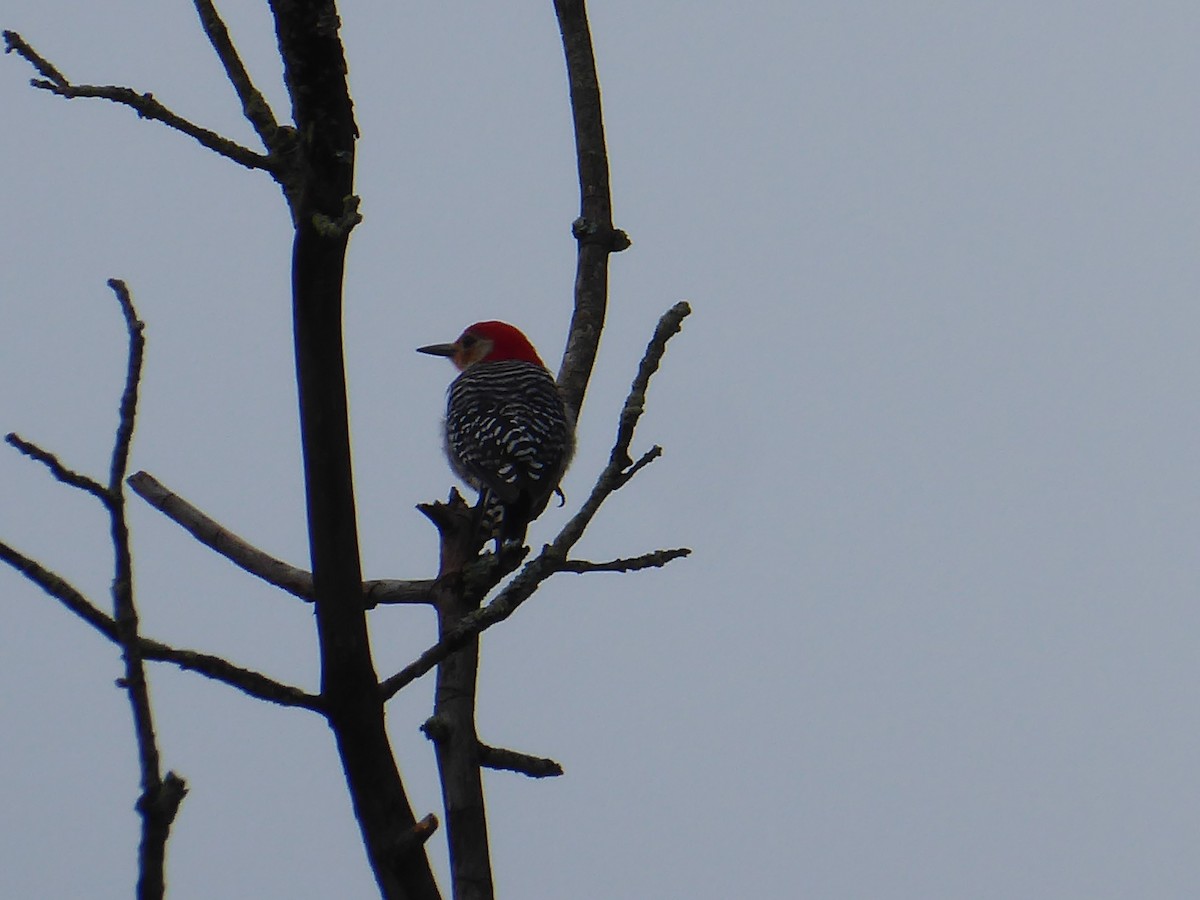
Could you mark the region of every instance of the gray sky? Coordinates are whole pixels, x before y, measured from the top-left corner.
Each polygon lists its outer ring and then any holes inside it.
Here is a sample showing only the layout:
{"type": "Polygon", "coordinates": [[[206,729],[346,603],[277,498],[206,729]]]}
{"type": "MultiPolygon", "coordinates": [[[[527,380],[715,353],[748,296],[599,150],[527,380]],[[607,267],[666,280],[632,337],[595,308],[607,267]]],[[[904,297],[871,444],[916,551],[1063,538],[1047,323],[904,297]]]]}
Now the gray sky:
{"type": "MultiPolygon", "coordinates": [[[[560,759],[567,777],[540,783],[501,773],[486,777],[498,893],[508,898],[1179,898],[1200,896],[1200,774],[1197,423],[1200,153],[1195,3],[613,3],[591,9],[606,107],[616,218],[635,246],[613,260],[611,313],[563,511],[552,511],[530,536],[543,542],[585,494],[608,453],[620,403],[657,315],[682,297],[696,309],[654,384],[636,448],[662,443],[666,454],[610,502],[578,550],[595,560],[688,544],[694,557],[640,576],[560,576],[484,641],[479,731],[486,741],[560,759]]],[[[134,462],[267,551],[306,564],[288,309],[289,224],[275,185],[126,110],[93,101],[66,102],[27,88],[28,66],[11,55],[0,61],[3,132],[0,422],[95,475],[105,469],[125,357],[121,319],[104,279],[126,278],[147,326],[148,358],[134,462]]],[[[560,46],[549,1],[517,4],[341,4],[361,137],[358,187],[366,219],[352,237],[346,319],[363,555],[367,577],[426,577],[436,570],[435,533],[412,507],[451,485],[437,428],[451,367],[411,352],[483,317],[512,320],[557,361],[569,315],[577,189],[560,46]]],[[[12,572],[3,572],[0,896],[127,898],[134,873],[136,763],[115,650],[12,572]]],[[[169,847],[172,898],[372,896],[373,889],[328,732],[312,714],[271,708],[195,676],[158,666],[151,675],[164,760],[191,784],[169,847]]],[[[8,0],[1,18],[78,82],[130,84],[202,124],[253,142],[188,3],[8,0]]],[[[240,573],[135,499],[131,513],[144,632],[316,687],[310,610],[240,573]]],[[[9,451],[0,453],[0,534],[102,600],[109,578],[105,521],[96,506],[9,451]]],[[[390,705],[390,728],[417,814],[441,810],[431,749],[417,730],[432,706],[426,677],[390,705]]],[[[223,4],[260,88],[286,110],[265,3],[223,4]]],[[[394,672],[433,639],[429,611],[381,610],[370,620],[380,671],[394,672]]]]}

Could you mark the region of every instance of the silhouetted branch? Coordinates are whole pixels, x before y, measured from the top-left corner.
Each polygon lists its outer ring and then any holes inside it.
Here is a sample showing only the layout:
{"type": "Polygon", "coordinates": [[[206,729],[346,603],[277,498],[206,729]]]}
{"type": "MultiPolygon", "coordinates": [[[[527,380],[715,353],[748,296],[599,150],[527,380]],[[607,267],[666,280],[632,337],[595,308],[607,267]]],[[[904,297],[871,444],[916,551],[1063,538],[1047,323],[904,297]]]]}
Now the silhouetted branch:
{"type": "Polygon", "coordinates": [[[313,588],[311,575],[306,571],[290,565],[260,550],[216,522],[180,496],[172,492],[148,473],[140,470],[129,477],[128,484],[137,495],[187,531],[200,542],[251,574],[300,598],[311,601],[313,588]]]}
{"type": "Polygon", "coordinates": [[[276,680],[250,669],[238,666],[218,656],[185,649],[176,648],[151,639],[143,639],[141,647],[145,659],[172,663],[185,670],[191,671],[235,688],[252,697],[282,706],[303,708],[324,713],[325,707],[321,697],[276,680]]]}
{"type": "Polygon", "coordinates": [[[274,114],[266,100],[254,85],[234,45],[224,22],[210,0],[194,0],[194,4],[206,35],[214,49],[241,103],[244,115],[251,124],[267,149],[273,151],[276,147],[279,127],[274,114]]]}
{"type": "MultiPolygon", "coordinates": [[[[185,781],[173,771],[168,771],[161,781],[144,791],[135,805],[145,824],[139,853],[143,859],[154,857],[158,863],[149,870],[154,873],[155,881],[144,884],[139,880],[139,897],[162,897],[165,891],[165,881],[162,876],[165,848],[172,825],[181,803],[188,791],[185,781]]],[[[141,878],[145,879],[145,869],[140,872],[141,878]]]]}
{"type": "MultiPolygon", "coordinates": [[[[140,638],[139,650],[145,659],[174,663],[180,667],[227,684],[251,696],[284,706],[298,707],[321,711],[320,698],[251,670],[237,666],[219,657],[190,650],[176,648],[152,639],[140,638]]],[[[0,542],[0,559],[58,601],[114,643],[119,643],[114,619],[94,605],[67,581],[5,543],[0,542]]]]}
{"type": "Polygon", "coordinates": [[[631,558],[621,558],[605,562],[594,562],[576,559],[563,561],[558,567],[558,571],[576,573],[601,572],[628,572],[664,566],[672,560],[689,556],[692,551],[688,548],[678,548],[669,550],[661,550],[631,558]]]}
{"type": "Polygon", "coordinates": [[[632,474],[658,455],[653,448],[635,464],[629,456],[629,449],[637,423],[645,410],[647,389],[651,378],[660,366],[668,341],[681,330],[683,319],[692,312],[687,301],[679,301],[661,317],[644,354],[619,417],[618,433],[608,463],[581,509],[564,527],[553,546],[562,548],[561,560],[566,558],[566,553],[578,540],[600,507],[610,494],[627,483],[632,474]]]}
{"type": "MultiPolygon", "coordinates": [[[[201,543],[223,556],[245,571],[307,602],[313,600],[313,587],[311,574],[274,557],[255,547],[205,514],[186,500],[168,489],[149,473],[140,470],[127,478],[130,488],[145,501],[187,531],[201,543]]],[[[382,604],[431,604],[432,579],[410,580],[385,579],[363,582],[364,603],[369,608],[382,604]]]]}
{"type": "Polygon", "coordinates": [[[44,77],[55,84],[62,86],[69,86],[69,81],[50,62],[41,56],[15,32],[6,30],[3,34],[6,44],[5,54],[15,52],[30,63],[44,77]]]}
{"type": "Polygon", "coordinates": [[[492,747],[481,743],[477,750],[480,765],[489,769],[510,771],[536,778],[561,776],[563,772],[562,766],[552,759],[538,757],[506,749],[492,747]]]}
{"type": "Polygon", "coordinates": [[[48,594],[61,602],[64,606],[111,640],[116,641],[115,624],[111,616],[99,609],[63,578],[4,542],[0,542],[0,559],[48,594]]]}
{"type": "Polygon", "coordinates": [[[116,296],[124,318],[128,335],[129,345],[126,380],[118,411],[118,427],[113,447],[107,496],[115,503],[122,495],[122,482],[127,471],[128,459],[134,429],[139,386],[145,348],[144,325],[138,318],[127,287],[123,281],[110,278],[107,283],[116,296]]]}
{"type": "Polygon", "coordinates": [[[366,580],[363,585],[364,599],[367,608],[372,608],[378,605],[415,604],[431,605],[433,601],[432,592],[434,584],[434,579],[399,580],[395,579],[366,580]]]}
{"type": "Polygon", "coordinates": [[[139,876],[137,890],[139,900],[162,897],[165,891],[165,851],[170,827],[186,789],[181,779],[170,791],[164,789],[145,668],[132,580],[132,562],[122,486],[136,419],[138,391],[144,354],[144,325],[138,318],[126,285],[119,280],[111,279],[107,282],[119,302],[128,333],[128,349],[126,378],[119,405],[117,429],[111,456],[109,483],[102,499],[109,514],[114,558],[114,576],[111,589],[115,638],[122,648],[125,672],[121,681],[130,702],[139,761],[142,793],[137,806],[142,819],[142,837],[139,848],[139,876]]]}
{"type": "Polygon", "coordinates": [[[33,443],[25,440],[15,433],[10,433],[5,437],[6,442],[28,457],[42,463],[51,473],[56,480],[91,494],[99,499],[104,503],[108,502],[107,489],[98,482],[91,478],[65,466],[56,456],[33,443]]]}
{"type": "MultiPolygon", "coordinates": [[[[467,641],[459,651],[450,655],[438,664],[434,698],[434,714],[421,728],[434,744],[442,795],[453,895],[457,898],[492,898],[493,892],[485,801],[477,749],[479,743],[475,723],[479,650],[477,641],[467,641]]],[[[479,606],[483,595],[467,589],[463,576],[464,569],[477,557],[482,540],[477,512],[453,489],[448,503],[420,504],[417,508],[437,526],[440,540],[439,567],[434,592],[439,637],[447,633],[479,606]]]]}
{"type": "Polygon", "coordinates": [[[343,293],[348,235],[358,216],[354,194],[357,127],[347,81],[347,62],[335,3],[269,0],[296,137],[281,166],[280,178],[294,223],[291,272],[293,330],[300,431],[322,699],[365,848],[381,895],[388,900],[434,900],[441,897],[425,852],[416,850],[397,856],[394,850],[417,823],[389,741],[362,599],[363,589],[349,427],[343,339],[343,293]]]}
{"type": "Polygon", "coordinates": [[[424,845],[437,829],[439,822],[436,816],[430,813],[416,823],[398,839],[394,848],[394,855],[397,859],[397,864],[402,864],[402,857],[424,845]]]}
{"type": "Polygon", "coordinates": [[[554,541],[523,567],[519,574],[487,605],[464,616],[413,662],[380,683],[381,696],[386,700],[476,638],[483,631],[511,615],[520,604],[530,597],[541,583],[555,573],[561,571],[569,553],[607,497],[627,481],[633,464],[628,452],[636,426],[644,410],[649,381],[660,365],[668,340],[680,330],[683,320],[691,311],[687,302],[678,302],[661,317],[641,362],[620,415],[617,437],[609,461],[582,507],[566,524],[554,541]]]}
{"type": "Polygon", "coordinates": [[[626,470],[621,473],[614,486],[614,491],[620,489],[642,469],[657,459],[662,456],[662,449],[659,445],[654,445],[626,470]]]}
{"type": "Polygon", "coordinates": [[[568,79],[576,145],[580,192],[580,215],[573,224],[572,231],[578,242],[574,309],[566,347],[557,380],[568,408],[578,418],[597,352],[607,306],[607,268],[609,255],[630,246],[628,235],[613,227],[607,155],[603,124],[601,98],[585,3],[581,0],[555,0],[554,4],[562,39],[568,79]]]}
{"type": "Polygon", "coordinates": [[[270,156],[257,153],[231,140],[187,120],[170,110],[148,93],[140,93],[128,87],[72,84],[51,64],[38,54],[15,32],[5,30],[6,52],[15,52],[31,63],[44,78],[30,80],[32,86],[68,99],[83,98],[105,99],[132,108],[141,118],[160,121],[166,126],[189,136],[205,147],[248,168],[270,171],[274,165],[270,156]]]}

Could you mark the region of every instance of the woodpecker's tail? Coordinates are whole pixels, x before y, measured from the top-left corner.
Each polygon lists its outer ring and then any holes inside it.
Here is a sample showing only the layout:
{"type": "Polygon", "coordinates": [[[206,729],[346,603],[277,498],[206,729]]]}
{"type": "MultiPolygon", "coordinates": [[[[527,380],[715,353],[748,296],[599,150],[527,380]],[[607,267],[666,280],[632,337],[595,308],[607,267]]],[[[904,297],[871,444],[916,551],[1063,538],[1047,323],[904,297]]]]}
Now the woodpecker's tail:
{"type": "Polygon", "coordinates": [[[480,497],[478,506],[480,519],[480,534],[483,541],[496,540],[498,552],[503,545],[511,543],[524,544],[529,522],[544,510],[545,503],[541,503],[541,508],[535,510],[531,506],[530,497],[522,492],[514,503],[505,504],[492,490],[485,488],[480,497]]]}

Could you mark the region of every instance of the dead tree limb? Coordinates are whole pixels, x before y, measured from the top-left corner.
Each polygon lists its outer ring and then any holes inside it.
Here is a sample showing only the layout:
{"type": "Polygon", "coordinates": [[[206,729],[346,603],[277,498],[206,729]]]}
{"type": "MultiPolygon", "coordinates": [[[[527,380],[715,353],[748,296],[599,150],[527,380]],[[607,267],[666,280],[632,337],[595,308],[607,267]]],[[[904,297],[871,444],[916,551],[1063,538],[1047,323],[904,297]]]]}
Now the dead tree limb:
{"type": "MultiPolygon", "coordinates": [[[[467,642],[437,666],[433,716],[421,728],[434,744],[443,801],[454,900],[491,900],[493,891],[487,823],[475,723],[479,648],[477,640],[467,642]]],[[[447,504],[426,504],[418,507],[438,528],[440,539],[439,571],[434,590],[439,635],[448,633],[480,605],[481,594],[466,589],[463,571],[479,552],[481,539],[478,516],[455,491],[447,504]]]]}
{"type": "Polygon", "coordinates": [[[140,766],[142,793],[137,805],[143,824],[139,855],[139,878],[137,890],[139,899],[160,898],[165,894],[165,849],[171,824],[186,791],[183,781],[171,772],[165,782],[161,770],[133,591],[131,555],[123,486],[136,417],[138,393],[145,347],[143,323],[138,319],[126,284],[114,279],[107,282],[119,301],[128,333],[129,349],[125,386],[120,400],[117,430],[111,458],[105,505],[109,513],[115,568],[112,591],[116,632],[126,666],[123,681],[132,710],[140,766]]]}
{"type": "MultiPolygon", "coordinates": [[[[127,484],[139,496],[189,533],[197,540],[250,574],[307,602],[313,599],[312,574],[266,553],[217,522],[186,500],[166,487],[149,473],[139,471],[128,477],[127,484]]],[[[415,580],[384,579],[366,581],[363,585],[363,602],[367,608],[388,604],[432,604],[433,579],[415,580]]]]}
{"type": "Polygon", "coordinates": [[[534,756],[516,751],[480,744],[477,750],[480,764],[484,767],[495,770],[509,771],[535,778],[555,777],[563,774],[563,767],[552,759],[534,756]]]}
{"type": "Polygon", "coordinates": [[[577,420],[596,357],[607,308],[608,256],[630,247],[630,240],[624,232],[614,228],[600,89],[584,0],[553,0],[565,56],[576,145],[581,201],[580,214],[571,227],[578,244],[573,314],[566,347],[557,380],[567,405],[577,420]]]}
{"type": "MultiPolygon", "coordinates": [[[[321,701],[319,697],[273,679],[256,671],[238,666],[220,657],[192,650],[177,648],[155,640],[141,637],[141,652],[144,659],[174,663],[181,668],[229,685],[253,697],[280,705],[321,711],[321,701]]],[[[0,542],[0,560],[9,565],[111,641],[118,643],[115,619],[96,606],[66,580],[4,542],[0,542]]]]}
{"type": "MultiPolygon", "coordinates": [[[[144,662],[148,643],[140,636],[133,590],[131,556],[123,484],[136,418],[138,392],[144,352],[143,325],[138,319],[126,285],[115,278],[108,282],[120,305],[128,335],[128,352],[124,387],[120,399],[117,428],[111,455],[108,483],[104,485],[63,465],[53,454],[11,433],[6,440],[26,455],[45,465],[57,480],[87,492],[99,500],[108,514],[114,555],[112,589],[113,615],[105,614],[61,578],[1,543],[0,557],[32,581],[45,589],[120,646],[125,670],[119,683],[125,690],[131,709],[140,772],[141,794],[136,804],[141,820],[137,893],[139,900],[161,900],[165,891],[165,851],[171,825],[186,791],[185,782],[172,772],[162,775],[144,662]]],[[[53,75],[61,77],[38,56],[37,60],[53,75]]]]}
{"type": "Polygon", "coordinates": [[[605,562],[597,562],[575,559],[565,560],[560,565],[557,571],[575,573],[604,572],[627,572],[664,566],[675,559],[687,557],[692,551],[688,548],[677,548],[657,551],[636,557],[615,559],[605,562]]]}
{"type": "Polygon", "coordinates": [[[346,76],[347,69],[336,6],[331,2],[270,0],[296,136],[284,184],[295,227],[292,262],[293,328],[307,515],[324,712],[333,733],[366,851],[382,896],[388,900],[433,900],[440,897],[427,857],[420,845],[397,857],[396,851],[417,824],[389,742],[366,625],[351,461],[342,329],[342,298],[347,241],[359,218],[354,190],[356,124],[346,76]]]}
{"type": "Polygon", "coordinates": [[[258,153],[232,140],[187,120],[164,105],[150,93],[141,93],[129,87],[110,85],[73,84],[54,66],[41,56],[15,31],[3,31],[7,52],[14,52],[29,62],[44,78],[30,80],[32,86],[67,99],[85,98],[104,99],[133,109],[140,118],[157,121],[192,138],[204,147],[245,167],[270,171],[272,167],[271,156],[258,153]]]}
{"type": "Polygon", "coordinates": [[[238,97],[245,117],[253,127],[267,149],[273,152],[278,148],[279,126],[274,113],[262,94],[254,85],[232,41],[225,23],[210,0],[193,0],[203,29],[224,69],[228,80],[238,97]]]}

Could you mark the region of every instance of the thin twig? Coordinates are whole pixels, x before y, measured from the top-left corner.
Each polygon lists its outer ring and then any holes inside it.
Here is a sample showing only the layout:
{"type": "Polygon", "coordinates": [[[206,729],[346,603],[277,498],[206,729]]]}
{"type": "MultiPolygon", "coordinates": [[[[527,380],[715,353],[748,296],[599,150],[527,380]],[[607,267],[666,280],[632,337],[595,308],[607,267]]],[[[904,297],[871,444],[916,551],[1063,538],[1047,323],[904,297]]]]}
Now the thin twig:
{"type": "Polygon", "coordinates": [[[142,651],[146,659],[172,663],[184,670],[191,671],[235,688],[252,697],[286,707],[302,708],[324,713],[324,705],[321,697],[276,680],[254,670],[238,666],[221,657],[206,653],[173,647],[151,639],[142,639],[142,651]]]}
{"type": "Polygon", "coordinates": [[[562,561],[557,571],[575,573],[604,572],[628,572],[664,566],[673,560],[689,556],[692,552],[688,547],[656,551],[633,558],[620,558],[605,562],[595,562],[575,559],[562,561]]]}
{"type": "MultiPolygon", "coordinates": [[[[145,659],[174,663],[182,668],[227,684],[251,696],[284,706],[323,711],[320,698],[257,672],[237,666],[219,657],[186,649],[176,648],[152,639],[140,638],[140,650],[145,659]]],[[[112,642],[118,643],[115,620],[92,603],[63,578],[5,543],[0,541],[0,559],[58,601],[112,642]]]]}
{"type": "MultiPolygon", "coordinates": [[[[479,645],[473,640],[438,664],[434,696],[434,714],[421,728],[434,743],[445,818],[445,829],[453,895],[457,897],[485,900],[494,896],[487,825],[486,805],[477,749],[479,742],[475,726],[479,645]]],[[[469,589],[463,576],[465,568],[477,557],[481,541],[477,513],[454,491],[448,504],[420,504],[417,508],[437,526],[440,539],[438,577],[435,592],[439,639],[479,607],[483,595],[469,589]]]]}
{"type": "Polygon", "coordinates": [[[484,607],[467,615],[415,660],[380,684],[381,695],[386,700],[474,639],[483,631],[511,615],[517,607],[532,595],[540,583],[559,571],[567,556],[603,503],[620,485],[622,477],[632,464],[628,452],[635,428],[644,408],[648,383],[658,368],[670,338],[680,330],[683,320],[691,311],[687,302],[678,302],[661,317],[641,362],[620,416],[617,438],[606,466],[581,509],[571,518],[551,544],[545,546],[493,600],[484,607]]]}
{"type": "Polygon", "coordinates": [[[130,703],[139,762],[142,792],[137,807],[142,819],[142,838],[140,843],[137,894],[139,900],[161,900],[165,890],[165,853],[170,827],[186,789],[181,780],[177,789],[164,790],[158,745],[155,733],[132,581],[132,559],[122,486],[136,420],[138,390],[144,356],[144,325],[138,318],[126,285],[117,279],[107,282],[118,300],[127,329],[128,345],[126,378],[119,405],[118,423],[111,456],[109,483],[103,499],[110,518],[110,531],[114,555],[114,575],[111,588],[115,637],[121,647],[125,672],[121,681],[130,703]]]}
{"type": "Polygon", "coordinates": [[[275,115],[262,94],[254,85],[233,43],[226,26],[211,0],[194,0],[194,4],[206,35],[214,49],[241,103],[244,115],[254,128],[268,150],[274,150],[279,128],[275,115]]]}
{"type": "Polygon", "coordinates": [[[619,489],[631,480],[639,471],[662,455],[662,449],[659,445],[654,445],[626,470],[622,472],[615,485],[614,490],[619,489]]]}
{"type": "Polygon", "coordinates": [[[15,52],[30,63],[37,71],[47,79],[61,86],[68,86],[69,82],[56,67],[35,51],[14,31],[6,30],[2,33],[6,43],[5,54],[15,52]]]}
{"type": "Polygon", "coordinates": [[[480,743],[477,750],[480,765],[494,770],[510,771],[536,778],[561,776],[564,772],[562,766],[552,759],[539,757],[506,749],[493,747],[480,743]]]}
{"type": "MultiPolygon", "coordinates": [[[[310,573],[276,558],[257,548],[204,513],[185,499],[167,488],[149,473],[140,470],[127,478],[130,488],[145,501],[187,531],[201,543],[223,556],[245,571],[307,602],[313,601],[313,581],[310,573]]],[[[432,604],[433,579],[415,580],[384,579],[367,581],[363,585],[364,604],[369,608],[384,604],[432,604]]]]}
{"type": "Polygon", "coordinates": [[[141,118],[160,121],[166,126],[189,136],[205,147],[247,168],[272,171],[274,164],[272,157],[254,151],[180,116],[155,99],[151,93],[140,93],[128,87],[72,84],[51,64],[38,54],[15,32],[5,30],[6,52],[15,52],[30,62],[43,78],[30,80],[32,86],[68,99],[83,98],[105,99],[134,109],[141,118]]]}
{"type": "Polygon", "coordinates": [[[119,419],[111,460],[109,484],[106,492],[109,497],[119,497],[122,489],[122,480],[127,469],[129,452],[134,428],[139,384],[145,349],[144,324],[138,319],[128,288],[122,280],[111,279],[106,282],[115,294],[122,311],[127,330],[129,343],[129,355],[126,381],[120,402],[118,415],[119,419]]]}
{"type": "Polygon", "coordinates": [[[269,583],[305,600],[311,601],[313,594],[312,578],[310,573],[286,563],[258,549],[202,512],[186,500],[168,489],[147,472],[139,471],[128,477],[129,487],[144,500],[186,530],[201,543],[233,562],[237,566],[269,583]]]}
{"type": "Polygon", "coordinates": [[[8,433],[5,441],[24,455],[46,466],[56,480],[91,494],[107,505],[108,499],[108,490],[97,481],[64,465],[55,455],[33,443],[25,440],[15,433],[8,433]]]}
{"type": "Polygon", "coordinates": [[[111,616],[99,609],[80,592],[57,574],[52,572],[6,543],[0,541],[0,559],[48,594],[58,600],[68,609],[111,640],[116,641],[115,624],[111,616]]]}

